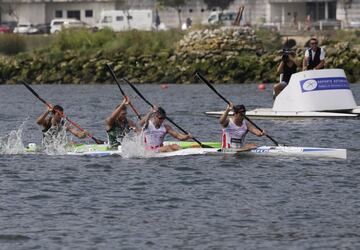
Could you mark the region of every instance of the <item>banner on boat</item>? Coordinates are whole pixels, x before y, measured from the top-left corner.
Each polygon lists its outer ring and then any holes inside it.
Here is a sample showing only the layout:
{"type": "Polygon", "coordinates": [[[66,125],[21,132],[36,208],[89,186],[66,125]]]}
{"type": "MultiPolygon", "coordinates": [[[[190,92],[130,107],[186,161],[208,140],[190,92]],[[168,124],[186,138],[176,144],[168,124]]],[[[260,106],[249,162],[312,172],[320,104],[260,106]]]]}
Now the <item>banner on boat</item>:
{"type": "Polygon", "coordinates": [[[319,78],[305,79],[300,81],[301,88],[302,92],[306,92],[324,90],[345,89],[350,89],[349,84],[346,78],[344,77],[327,77],[325,78],[319,78]]]}

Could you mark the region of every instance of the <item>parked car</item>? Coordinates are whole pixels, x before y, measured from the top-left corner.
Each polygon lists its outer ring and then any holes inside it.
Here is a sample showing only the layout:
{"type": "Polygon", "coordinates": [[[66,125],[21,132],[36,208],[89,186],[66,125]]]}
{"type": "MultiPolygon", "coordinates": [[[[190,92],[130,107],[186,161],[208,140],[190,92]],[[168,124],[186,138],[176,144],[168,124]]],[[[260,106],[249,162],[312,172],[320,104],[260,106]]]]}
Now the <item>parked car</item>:
{"type": "Polygon", "coordinates": [[[13,32],[14,28],[16,27],[18,23],[15,21],[2,21],[0,24],[1,25],[2,25],[6,26],[10,28],[10,32],[13,32]]]}
{"type": "Polygon", "coordinates": [[[11,28],[6,25],[0,25],[0,33],[11,33],[11,28]]]}
{"type": "Polygon", "coordinates": [[[93,30],[93,27],[86,23],[82,21],[75,19],[66,19],[62,18],[60,19],[53,19],[50,24],[50,33],[56,33],[61,31],[63,27],[64,28],[87,28],[93,30]]]}
{"type": "Polygon", "coordinates": [[[354,19],[349,21],[349,26],[348,26],[349,28],[360,29],[360,19],[354,19]]]}
{"type": "Polygon", "coordinates": [[[27,23],[23,24],[20,24],[14,28],[14,29],[13,33],[24,34],[34,34],[38,33],[38,30],[34,25],[27,23]]]}
{"type": "Polygon", "coordinates": [[[39,24],[35,26],[38,30],[38,34],[50,34],[50,28],[51,28],[49,23],[45,24],[39,24]]]}

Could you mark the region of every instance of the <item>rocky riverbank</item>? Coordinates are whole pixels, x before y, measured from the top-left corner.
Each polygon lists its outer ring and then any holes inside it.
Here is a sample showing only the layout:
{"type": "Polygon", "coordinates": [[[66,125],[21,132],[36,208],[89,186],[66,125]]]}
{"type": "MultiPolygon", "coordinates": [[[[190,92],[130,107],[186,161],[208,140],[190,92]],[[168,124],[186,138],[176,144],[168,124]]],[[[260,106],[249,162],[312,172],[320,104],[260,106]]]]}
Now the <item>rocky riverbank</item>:
{"type": "MultiPolygon", "coordinates": [[[[78,84],[101,83],[108,83],[112,81],[111,75],[105,70],[105,64],[110,64],[114,68],[118,78],[125,77],[136,83],[192,83],[198,81],[194,77],[195,71],[200,71],[210,80],[220,83],[273,82],[277,81],[276,67],[281,59],[281,50],[270,50],[264,43],[278,42],[279,37],[274,36],[266,41],[260,39],[251,28],[219,28],[190,31],[174,46],[175,50],[166,50],[155,53],[129,54],[119,51],[109,54],[103,48],[87,53],[76,50],[68,50],[59,52],[55,55],[47,50],[38,50],[34,52],[25,53],[12,57],[2,57],[0,63],[1,83],[15,83],[22,79],[34,83],[73,83],[78,84]]],[[[346,72],[350,82],[360,82],[360,50],[354,48],[347,42],[339,42],[326,40],[323,46],[327,52],[326,63],[326,68],[343,68],[346,72]]],[[[304,48],[295,48],[299,61],[303,59],[304,48]]]]}

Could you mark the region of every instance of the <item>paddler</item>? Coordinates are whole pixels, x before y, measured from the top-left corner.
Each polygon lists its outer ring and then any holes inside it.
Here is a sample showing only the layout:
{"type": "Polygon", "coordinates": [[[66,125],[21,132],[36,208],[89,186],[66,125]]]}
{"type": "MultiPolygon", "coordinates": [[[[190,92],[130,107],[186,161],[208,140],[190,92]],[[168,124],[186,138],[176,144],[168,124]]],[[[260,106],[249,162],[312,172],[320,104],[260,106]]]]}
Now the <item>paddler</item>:
{"type": "Polygon", "coordinates": [[[182,148],[178,145],[174,144],[168,145],[163,145],[164,141],[165,135],[168,134],[177,139],[182,141],[191,139],[194,137],[190,134],[183,134],[176,131],[169,125],[163,123],[166,117],[166,113],[164,109],[160,107],[151,110],[140,122],[143,127],[143,131],[144,141],[148,150],[152,150],[156,152],[169,152],[176,151],[182,148]]]}
{"type": "Polygon", "coordinates": [[[220,118],[219,121],[222,127],[223,132],[222,137],[222,148],[233,148],[241,150],[249,150],[253,148],[256,148],[256,144],[252,143],[248,144],[245,143],[245,138],[248,132],[249,131],[255,135],[259,137],[265,135],[265,132],[258,129],[251,124],[244,120],[244,116],[246,112],[245,105],[237,105],[235,106],[230,102],[225,111],[220,118]],[[232,109],[234,114],[232,118],[228,118],[229,113],[232,109]]]}
{"type": "Polygon", "coordinates": [[[63,132],[68,131],[74,135],[79,138],[85,138],[87,135],[87,131],[81,131],[74,128],[66,124],[66,122],[63,116],[64,109],[60,105],[56,105],[52,107],[48,107],[46,111],[41,115],[37,119],[36,123],[44,128],[42,131],[43,133],[43,141],[45,144],[54,142],[55,140],[59,139],[60,133],[63,132]]]}
{"type": "Polygon", "coordinates": [[[120,145],[121,145],[122,141],[126,134],[130,133],[131,130],[140,132],[135,123],[127,117],[127,106],[130,105],[130,99],[127,97],[125,97],[120,105],[118,105],[109,117],[105,119],[106,125],[106,130],[108,137],[108,141],[111,146],[112,147],[116,147],[120,145]]]}

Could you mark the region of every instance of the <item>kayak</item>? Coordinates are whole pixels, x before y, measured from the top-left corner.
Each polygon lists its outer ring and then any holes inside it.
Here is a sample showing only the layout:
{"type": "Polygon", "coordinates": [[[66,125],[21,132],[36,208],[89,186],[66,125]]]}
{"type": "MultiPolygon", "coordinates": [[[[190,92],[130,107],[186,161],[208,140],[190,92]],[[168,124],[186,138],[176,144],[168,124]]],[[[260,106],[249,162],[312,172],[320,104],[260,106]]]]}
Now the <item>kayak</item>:
{"type": "Polygon", "coordinates": [[[294,156],[309,157],[328,158],[332,158],[347,159],[347,150],[345,149],[326,148],[310,147],[305,147],[283,146],[262,146],[249,150],[242,151],[238,151],[235,149],[224,149],[219,152],[215,153],[225,154],[248,155],[254,155],[275,156],[294,156]]]}
{"type": "MultiPolygon", "coordinates": [[[[164,145],[177,144],[182,148],[176,151],[160,153],[150,152],[143,157],[168,157],[175,156],[198,155],[247,155],[280,156],[295,156],[308,157],[331,158],[347,159],[347,150],[345,149],[311,147],[278,146],[261,146],[251,149],[243,151],[234,149],[220,149],[222,143],[218,142],[205,142],[201,143],[206,147],[201,148],[197,143],[185,141],[166,141],[164,145]]],[[[112,148],[105,144],[101,145],[95,144],[76,144],[68,147],[66,155],[85,156],[101,156],[122,155],[122,150],[120,145],[118,148],[112,148]]],[[[36,144],[30,143],[26,150],[28,153],[32,153],[36,152],[36,144]]]]}

